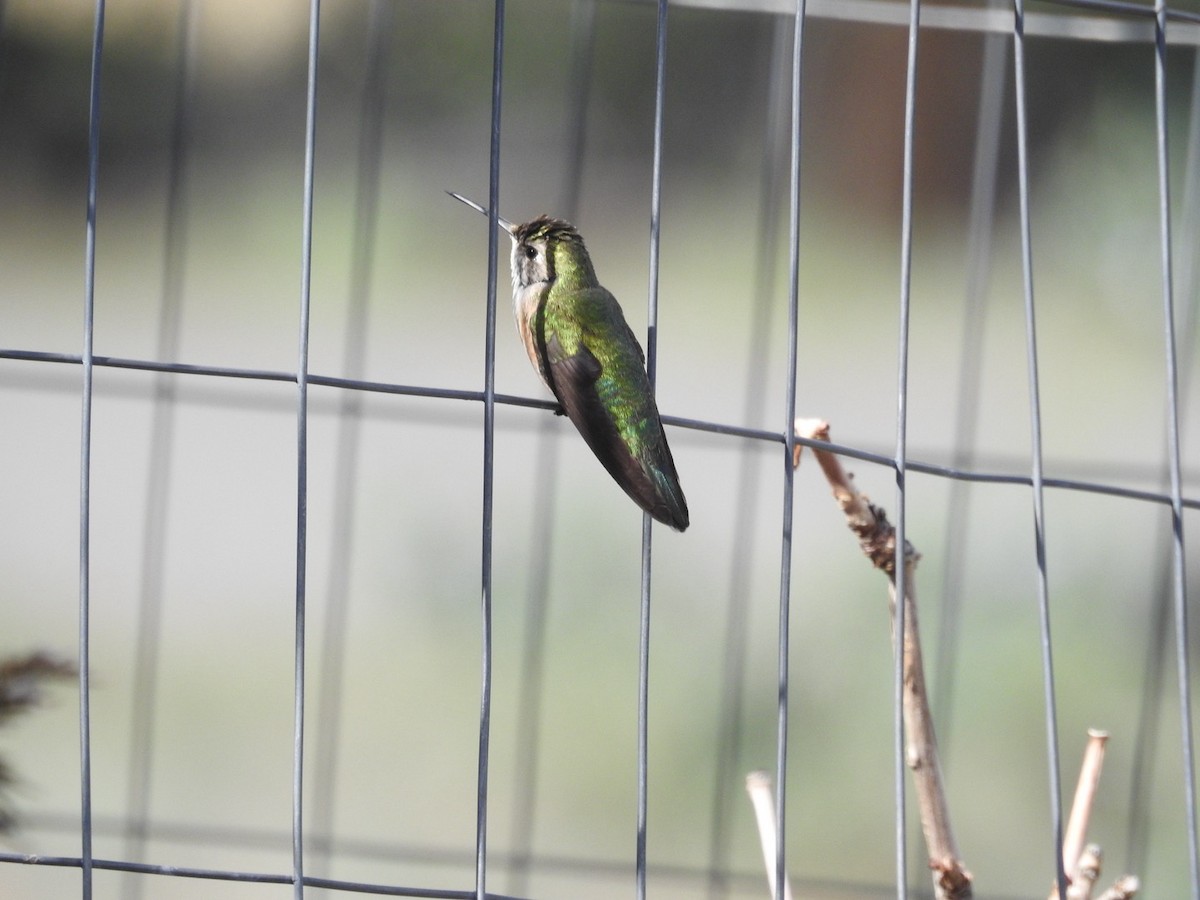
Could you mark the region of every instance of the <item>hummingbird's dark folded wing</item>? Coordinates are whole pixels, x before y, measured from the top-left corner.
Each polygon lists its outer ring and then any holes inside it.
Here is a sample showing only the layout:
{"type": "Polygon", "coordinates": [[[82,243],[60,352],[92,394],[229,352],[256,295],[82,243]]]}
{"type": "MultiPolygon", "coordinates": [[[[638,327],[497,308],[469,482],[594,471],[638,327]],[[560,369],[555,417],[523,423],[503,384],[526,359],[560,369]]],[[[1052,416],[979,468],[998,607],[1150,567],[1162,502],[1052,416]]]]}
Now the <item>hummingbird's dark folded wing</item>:
{"type": "Polygon", "coordinates": [[[571,355],[565,351],[556,334],[551,334],[544,343],[551,389],[593,452],[617,483],[638,505],[658,520],[682,532],[689,526],[688,513],[673,462],[644,371],[638,366],[639,384],[624,387],[615,379],[606,377],[602,363],[582,341],[571,355]],[[636,396],[639,402],[631,403],[628,394],[636,396]]]}

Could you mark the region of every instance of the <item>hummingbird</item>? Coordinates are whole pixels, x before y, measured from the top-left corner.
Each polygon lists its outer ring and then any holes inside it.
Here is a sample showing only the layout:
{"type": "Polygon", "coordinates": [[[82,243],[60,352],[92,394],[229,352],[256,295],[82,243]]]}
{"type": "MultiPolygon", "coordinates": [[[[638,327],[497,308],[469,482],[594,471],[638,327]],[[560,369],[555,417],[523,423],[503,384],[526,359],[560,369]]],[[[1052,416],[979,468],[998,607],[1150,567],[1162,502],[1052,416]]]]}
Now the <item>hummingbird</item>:
{"type": "MultiPolygon", "coordinates": [[[[645,367],[644,353],[613,294],[599,284],[590,256],[576,227],[563,220],[543,215],[519,225],[498,217],[498,223],[512,239],[511,267],[514,311],[518,332],[535,370],[611,477],[645,512],[682,533],[689,525],[688,510],[645,367]]],[[[449,195],[487,216],[486,208],[449,190],[449,195]]]]}

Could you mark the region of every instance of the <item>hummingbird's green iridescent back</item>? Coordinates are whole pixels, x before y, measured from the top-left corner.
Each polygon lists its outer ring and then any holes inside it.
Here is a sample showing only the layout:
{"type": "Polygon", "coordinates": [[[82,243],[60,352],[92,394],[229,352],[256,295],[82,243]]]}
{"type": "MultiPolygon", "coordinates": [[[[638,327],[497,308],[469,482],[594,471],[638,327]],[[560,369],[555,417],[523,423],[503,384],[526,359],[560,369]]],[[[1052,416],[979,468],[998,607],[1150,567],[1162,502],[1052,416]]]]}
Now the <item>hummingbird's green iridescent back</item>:
{"type": "Polygon", "coordinates": [[[653,517],[682,532],[689,526],[689,513],[646,372],[643,352],[614,296],[599,284],[582,239],[568,222],[543,216],[511,228],[514,306],[518,327],[533,365],[602,464],[628,495],[653,517]]]}

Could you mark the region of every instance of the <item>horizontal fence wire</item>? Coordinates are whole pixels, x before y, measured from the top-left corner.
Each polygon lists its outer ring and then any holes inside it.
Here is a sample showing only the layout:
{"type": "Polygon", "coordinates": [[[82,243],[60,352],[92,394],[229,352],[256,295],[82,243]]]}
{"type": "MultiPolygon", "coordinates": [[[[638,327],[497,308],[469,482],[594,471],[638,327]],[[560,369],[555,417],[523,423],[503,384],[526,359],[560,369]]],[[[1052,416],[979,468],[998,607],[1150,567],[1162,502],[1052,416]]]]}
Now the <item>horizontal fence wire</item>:
{"type": "MultiPolygon", "coordinates": [[[[0,863],[79,868],[84,899],[91,897],[94,870],[238,882],[291,884],[298,899],[308,887],[379,895],[510,900],[485,888],[489,865],[555,866],[587,872],[605,868],[593,861],[545,858],[526,847],[521,858],[489,857],[487,839],[491,648],[492,479],[495,404],[546,411],[558,409],[552,401],[497,393],[494,388],[497,231],[490,228],[484,389],[476,391],[325,376],[308,371],[308,354],[320,3],[311,0],[298,360],[295,372],[103,356],[93,353],[93,310],[104,0],[96,2],[92,68],[83,350],[80,355],[0,347],[0,358],[20,363],[78,365],[82,373],[79,642],[80,672],[81,810],[78,820],[44,820],[46,827],[79,827],[82,851],[78,857],[0,852],[0,863]],[[264,873],[150,864],[92,857],[93,832],[110,829],[126,833],[130,857],[143,853],[149,828],[157,834],[165,824],[148,820],[148,771],[130,782],[129,819],[113,823],[93,820],[90,774],[89,666],[90,478],[91,408],[95,368],[133,370],[156,376],[154,449],[146,520],[163,522],[172,408],[182,402],[177,379],[197,376],[296,385],[297,466],[295,712],[291,873],[264,873]],[[303,861],[304,846],[319,843],[324,859],[338,851],[372,853],[334,839],[329,796],[318,802],[322,828],[306,832],[304,821],[305,631],[307,534],[307,438],[310,384],[338,390],[344,400],[374,393],[481,404],[484,411],[482,535],[482,687],[477,784],[476,885],[472,891],[375,884],[307,875],[303,861]]],[[[776,797],[780,813],[776,898],[784,897],[789,609],[791,540],[792,449],[814,447],[892,470],[897,477],[897,554],[904,545],[906,478],[912,472],[964,483],[1004,484],[1032,489],[1034,508],[1054,853],[1059,889],[1066,887],[1061,857],[1061,810],[1045,559],[1044,489],[1070,490],[1159,505],[1171,508],[1175,645],[1181,712],[1192,897],[1200,897],[1192,752],[1183,511],[1200,509],[1200,497],[1185,496],[1179,442],[1178,349],[1173,301],[1165,96],[1166,47],[1200,45],[1200,13],[1116,0],[1057,0],[1055,5],[1091,14],[1025,13],[1019,0],[1012,11],[867,0],[763,1],[738,7],[794,15],[792,54],[791,282],[789,296],[789,354],[785,426],[780,432],[664,414],[664,424],[728,438],[778,445],[785,460],[779,631],[779,717],[776,797]],[[1169,432],[1169,490],[1152,491],[1092,480],[1048,477],[1043,473],[1037,366],[1024,105],[1024,43],[1030,37],[1152,42],[1155,48],[1157,136],[1169,432]],[[1031,474],[978,471],[974,455],[957,456],[950,467],[911,459],[907,447],[907,359],[912,220],[912,139],[916,116],[916,61],[918,27],[985,32],[1014,38],[1023,262],[1033,448],[1031,474]],[[897,440],[893,455],[799,437],[786,426],[795,416],[798,291],[801,48],[806,16],[909,26],[909,61],[906,99],[897,440]]],[[[644,898],[648,873],[705,880],[709,886],[738,877],[722,869],[657,867],[646,859],[647,818],[650,519],[643,518],[641,660],[639,681],[638,812],[634,893],[644,898]]],[[[667,0],[659,0],[654,169],[652,198],[649,371],[654,380],[665,41],[667,0]]],[[[897,896],[907,896],[901,666],[897,660],[895,707],[897,896]]],[[[489,203],[494,224],[498,200],[504,2],[496,0],[489,203]]],[[[139,691],[152,682],[157,614],[150,600],[159,577],[145,573],[138,645],[139,691]]],[[[165,266],[159,353],[169,358],[178,354],[178,260],[165,266]]],[[[364,111],[362,186],[378,178],[377,131],[368,128],[382,101],[369,82],[364,111]]],[[[172,190],[185,152],[188,52],[179,82],[172,190]]],[[[143,740],[154,722],[153,697],[135,698],[134,761],[152,756],[143,740]]],[[[375,211],[370,190],[359,187],[363,247],[370,248],[375,211]]],[[[903,579],[897,579],[897,631],[904,635],[903,579]]],[[[986,184],[995,163],[979,157],[976,185],[986,184]]],[[[342,410],[355,421],[372,413],[357,403],[342,410]]],[[[685,0],[678,5],[730,8],[718,0],[685,0]]],[[[232,831],[190,832],[215,844],[232,831]]],[[[331,749],[317,753],[332,784],[331,749]]],[[[181,232],[167,242],[167,255],[180,252],[181,232]]],[[[146,558],[162,554],[153,541],[147,528],[146,558]]],[[[143,881],[131,879],[126,896],[140,896],[143,881]]],[[[337,698],[331,696],[319,704],[335,718],[337,698]]],[[[347,436],[342,462],[354,456],[354,439],[347,436]]],[[[369,250],[355,267],[359,274],[369,267],[369,250]]],[[[382,843],[375,852],[391,856],[395,848],[382,843]]],[[[169,227],[181,216],[172,202],[169,227]]],[[[181,30],[181,47],[188,46],[188,25],[181,30]]],[[[384,20],[376,3],[375,28],[384,20]]],[[[362,282],[351,292],[366,298],[362,282]]]]}
{"type": "MultiPolygon", "coordinates": [[[[895,456],[856,446],[769,430],[689,417],[665,414],[661,417],[664,424],[700,432],[761,442],[785,444],[790,436],[799,446],[827,450],[841,456],[889,468],[896,467],[895,456]]],[[[138,370],[279,383],[295,383],[296,375],[286,371],[176,363],[96,355],[92,358],[94,367],[138,370]]],[[[482,403],[484,391],[363,380],[309,373],[308,384],[360,392],[482,403]]],[[[1170,506],[1173,500],[1169,492],[1133,488],[1097,480],[1045,476],[1044,485],[1048,487],[1143,501],[1170,506]]],[[[1016,473],[983,471],[908,458],[905,465],[909,471],[959,481],[989,484],[1032,485],[1031,476],[1016,473]]],[[[6,359],[80,365],[81,357],[75,354],[0,348],[0,359],[6,359]]],[[[554,401],[497,392],[494,401],[499,405],[554,412],[559,408],[554,401]]],[[[1188,509],[1200,509],[1200,496],[1183,496],[1181,505],[1188,509]]],[[[181,397],[178,402],[187,403],[187,398],[181,397]]],[[[372,417],[369,409],[363,416],[372,417]]]]}
{"type": "MultiPolygon", "coordinates": [[[[94,869],[136,875],[255,884],[292,884],[292,875],[284,873],[272,873],[147,864],[128,861],[97,858],[94,862],[94,869]]],[[[477,896],[474,890],[437,889],[389,884],[379,884],[305,875],[305,887],[352,893],[423,898],[434,900],[470,900],[477,896]]],[[[798,878],[793,875],[792,882],[799,890],[818,893],[822,896],[855,898],[863,900],[893,896],[893,888],[847,879],[798,878]]],[[[607,864],[588,859],[563,859],[539,856],[538,864],[556,872],[614,878],[628,875],[628,866],[621,864],[607,864]]],[[[39,865],[55,868],[79,868],[80,857],[0,853],[0,863],[39,865]]],[[[707,877],[694,867],[651,865],[648,870],[651,875],[701,885],[707,877]]],[[[761,880],[755,875],[738,873],[726,875],[731,885],[746,889],[761,889],[761,880]]],[[[487,900],[525,900],[524,896],[487,892],[487,900]]],[[[995,900],[1028,900],[1009,894],[988,894],[995,900]]]]}

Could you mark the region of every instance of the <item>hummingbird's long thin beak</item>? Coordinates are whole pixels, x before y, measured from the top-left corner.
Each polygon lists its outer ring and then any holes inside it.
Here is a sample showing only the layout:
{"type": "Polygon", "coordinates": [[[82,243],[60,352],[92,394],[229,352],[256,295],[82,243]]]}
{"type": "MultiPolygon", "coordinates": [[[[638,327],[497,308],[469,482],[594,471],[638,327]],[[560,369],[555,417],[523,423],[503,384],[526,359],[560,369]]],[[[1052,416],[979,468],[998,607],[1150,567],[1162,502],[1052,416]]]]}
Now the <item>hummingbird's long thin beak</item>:
{"type": "MultiPolygon", "coordinates": [[[[486,216],[490,215],[488,209],[473,201],[453,191],[445,190],[448,195],[458,200],[486,216]]],[[[511,235],[514,233],[516,226],[504,218],[498,216],[497,219],[499,225],[511,235]]]]}

